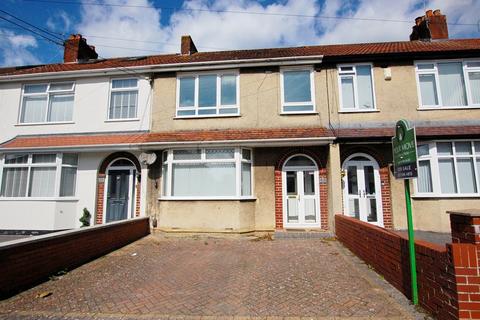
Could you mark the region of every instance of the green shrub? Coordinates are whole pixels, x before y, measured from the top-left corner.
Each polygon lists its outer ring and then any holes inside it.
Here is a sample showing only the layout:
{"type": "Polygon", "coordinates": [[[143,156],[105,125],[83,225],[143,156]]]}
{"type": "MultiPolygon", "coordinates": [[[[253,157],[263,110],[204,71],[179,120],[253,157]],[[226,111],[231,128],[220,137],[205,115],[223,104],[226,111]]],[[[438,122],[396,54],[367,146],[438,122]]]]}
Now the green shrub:
{"type": "Polygon", "coordinates": [[[81,218],[78,220],[82,223],[81,227],[91,226],[90,225],[90,223],[91,215],[88,209],[86,208],[83,209],[83,214],[81,218]]]}

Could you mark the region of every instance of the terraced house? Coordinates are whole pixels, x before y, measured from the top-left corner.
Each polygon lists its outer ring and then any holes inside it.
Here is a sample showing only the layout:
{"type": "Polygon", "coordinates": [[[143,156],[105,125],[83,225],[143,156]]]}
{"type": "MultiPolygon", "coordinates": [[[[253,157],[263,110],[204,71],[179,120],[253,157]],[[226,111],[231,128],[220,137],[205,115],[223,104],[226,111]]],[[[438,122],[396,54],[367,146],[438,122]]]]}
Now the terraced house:
{"type": "Polygon", "coordinates": [[[78,34],[65,41],[65,63],[0,69],[1,133],[1,157],[0,230],[54,230],[77,227],[83,207],[91,211],[96,224],[149,214],[154,228],[168,232],[216,232],[233,233],[297,229],[332,230],[333,214],[345,214],[387,228],[406,229],[403,183],[393,179],[391,141],[395,121],[404,118],[417,127],[419,178],[412,181],[414,221],[417,230],[449,231],[449,221],[445,210],[477,207],[480,202],[480,39],[449,39],[445,16],[437,10],[417,19],[410,41],[213,52],[198,52],[190,36],[182,37],[180,54],[173,54],[126,58],[98,59],[94,49],[78,34]]]}

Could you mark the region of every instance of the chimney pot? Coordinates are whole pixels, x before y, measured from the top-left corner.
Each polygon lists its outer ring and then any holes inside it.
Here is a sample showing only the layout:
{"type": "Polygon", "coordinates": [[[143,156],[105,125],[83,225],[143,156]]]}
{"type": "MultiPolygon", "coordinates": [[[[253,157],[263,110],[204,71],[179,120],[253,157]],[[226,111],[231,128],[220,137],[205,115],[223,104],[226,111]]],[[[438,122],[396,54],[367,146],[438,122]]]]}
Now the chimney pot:
{"type": "Polygon", "coordinates": [[[410,36],[410,41],[417,40],[422,40],[426,41],[442,39],[448,39],[448,27],[445,15],[442,15],[440,9],[436,9],[435,11],[427,10],[425,16],[421,17],[417,17],[415,20],[415,26],[413,26],[410,36]]]}
{"type": "Polygon", "coordinates": [[[181,37],[181,54],[184,55],[190,55],[198,52],[198,51],[190,35],[185,35],[181,37]]]}
{"type": "Polygon", "coordinates": [[[446,16],[441,14],[440,10],[436,9],[433,15],[428,18],[428,27],[430,31],[431,35],[432,40],[444,39],[448,39],[449,38],[448,31],[448,27],[447,23],[446,16]]]}
{"type": "Polygon", "coordinates": [[[95,50],[95,47],[88,45],[86,39],[80,34],[72,34],[64,43],[64,63],[78,62],[80,60],[98,59],[98,55],[95,50]]]}

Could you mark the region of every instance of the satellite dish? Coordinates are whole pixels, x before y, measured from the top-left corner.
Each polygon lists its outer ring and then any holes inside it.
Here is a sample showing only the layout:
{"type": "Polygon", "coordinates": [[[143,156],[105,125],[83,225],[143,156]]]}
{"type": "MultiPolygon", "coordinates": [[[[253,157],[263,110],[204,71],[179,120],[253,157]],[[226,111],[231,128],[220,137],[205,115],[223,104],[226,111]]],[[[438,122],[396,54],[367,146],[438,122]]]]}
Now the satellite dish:
{"type": "Polygon", "coordinates": [[[144,152],[139,155],[139,159],[142,164],[150,165],[154,163],[156,161],[157,157],[157,156],[155,153],[151,152],[144,152]]]}

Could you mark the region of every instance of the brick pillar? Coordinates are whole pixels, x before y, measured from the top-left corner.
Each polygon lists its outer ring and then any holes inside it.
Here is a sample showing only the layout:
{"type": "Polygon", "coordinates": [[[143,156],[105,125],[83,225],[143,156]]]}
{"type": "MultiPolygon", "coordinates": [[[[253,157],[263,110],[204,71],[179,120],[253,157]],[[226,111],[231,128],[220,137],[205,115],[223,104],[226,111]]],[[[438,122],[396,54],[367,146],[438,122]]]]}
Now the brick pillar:
{"type": "Polygon", "coordinates": [[[104,201],[105,179],[106,175],[100,172],[97,176],[97,193],[95,219],[95,224],[102,224],[103,222],[103,215],[104,201]]]}
{"type": "Polygon", "coordinates": [[[385,229],[393,229],[393,223],[391,205],[391,200],[390,177],[390,171],[388,166],[380,168],[379,172],[380,176],[381,184],[382,210],[383,208],[383,221],[385,229]]]}
{"type": "Polygon", "coordinates": [[[458,301],[458,311],[459,319],[480,319],[480,265],[479,261],[480,257],[480,210],[475,209],[473,210],[449,211],[450,216],[452,236],[452,247],[453,266],[456,282],[458,301]]]}
{"type": "Polygon", "coordinates": [[[275,228],[278,229],[282,229],[283,227],[283,204],[282,183],[282,171],[277,169],[275,169],[274,177],[275,181],[275,228]]]}

